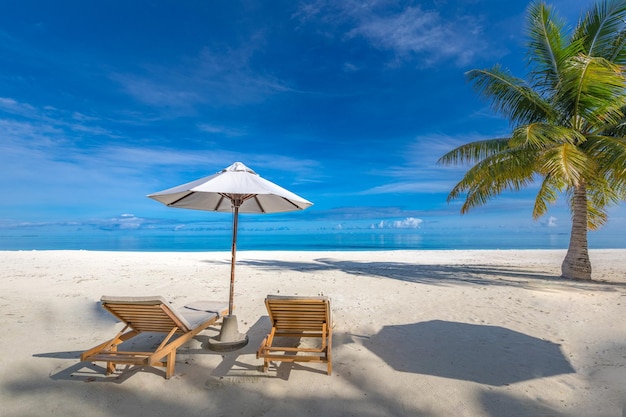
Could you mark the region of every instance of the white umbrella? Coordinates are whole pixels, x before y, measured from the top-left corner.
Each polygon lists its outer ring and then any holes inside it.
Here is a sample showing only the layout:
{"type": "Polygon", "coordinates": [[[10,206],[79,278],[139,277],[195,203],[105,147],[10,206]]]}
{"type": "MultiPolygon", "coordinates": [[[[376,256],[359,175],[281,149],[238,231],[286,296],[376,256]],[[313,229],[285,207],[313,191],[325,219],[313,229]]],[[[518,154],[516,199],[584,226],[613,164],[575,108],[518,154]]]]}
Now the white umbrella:
{"type": "Polygon", "coordinates": [[[147,196],[169,206],[173,207],[209,211],[230,212],[236,207],[240,213],[271,213],[286,212],[305,209],[313,204],[305,199],[261,177],[241,162],[236,163],[213,175],[162,191],[147,196]]]}
{"type": "Polygon", "coordinates": [[[147,196],[170,207],[222,212],[233,211],[233,233],[231,253],[231,274],[229,300],[229,316],[232,316],[234,291],[237,232],[238,228],[238,213],[274,213],[301,210],[305,209],[313,204],[307,200],[261,177],[241,162],[236,163],[213,175],[162,191],[147,196]]]}

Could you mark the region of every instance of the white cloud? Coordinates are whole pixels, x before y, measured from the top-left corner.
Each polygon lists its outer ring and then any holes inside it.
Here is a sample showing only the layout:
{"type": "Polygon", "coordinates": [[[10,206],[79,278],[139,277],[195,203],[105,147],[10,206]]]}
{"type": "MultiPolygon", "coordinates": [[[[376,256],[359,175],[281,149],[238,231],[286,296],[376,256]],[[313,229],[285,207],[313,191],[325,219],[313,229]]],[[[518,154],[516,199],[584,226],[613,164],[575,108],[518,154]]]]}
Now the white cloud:
{"type": "Polygon", "coordinates": [[[68,221],[19,222],[4,220],[0,221],[0,227],[9,229],[12,228],[47,228],[59,226],[77,228],[90,227],[107,230],[118,230],[140,229],[142,226],[154,223],[154,221],[138,217],[132,214],[123,214],[118,217],[107,218],[103,219],[80,220],[68,221]]]}
{"type": "MultiPolygon", "coordinates": [[[[213,148],[209,144],[203,149],[189,149],[151,145],[141,142],[136,146],[128,141],[111,140],[110,135],[101,140],[96,131],[105,135],[106,129],[98,129],[89,116],[84,117],[61,110],[38,108],[6,98],[0,101],[0,108],[29,110],[16,117],[7,114],[0,117],[0,164],[8,175],[0,177],[0,190],[12,198],[3,205],[3,215],[7,218],[26,216],[25,209],[38,214],[45,205],[48,218],[68,218],[75,212],[90,213],[123,212],[144,210],[145,196],[149,193],[214,173],[239,159],[268,179],[289,186],[301,181],[319,179],[319,162],[276,154],[235,152],[213,148]]],[[[139,224],[129,216],[122,216],[118,227],[135,227],[139,224]]]]}
{"type": "Polygon", "coordinates": [[[245,134],[245,130],[243,129],[230,127],[226,126],[216,125],[206,123],[198,124],[198,129],[204,132],[228,136],[241,136],[245,134]]]}
{"type": "Polygon", "coordinates": [[[435,192],[446,193],[450,191],[454,185],[453,180],[432,180],[428,177],[421,178],[417,175],[415,175],[415,180],[410,182],[394,182],[371,188],[360,192],[359,195],[392,194],[415,193],[428,193],[435,192]]]}
{"type": "Polygon", "coordinates": [[[483,31],[481,19],[468,13],[456,16],[442,16],[440,9],[426,9],[423,5],[407,6],[392,12],[394,5],[386,0],[333,2],[326,0],[319,0],[312,5],[308,3],[294,16],[303,21],[314,21],[337,27],[348,27],[345,33],[345,39],[363,38],[367,40],[375,49],[392,51],[400,61],[417,57],[421,66],[430,66],[446,60],[452,60],[459,66],[467,65],[479,56],[493,53],[493,49],[482,39],[483,31]]]}
{"type": "Polygon", "coordinates": [[[462,178],[463,174],[468,168],[468,166],[448,167],[437,164],[438,159],[446,153],[461,144],[485,138],[474,135],[465,135],[458,137],[440,134],[432,134],[417,137],[399,152],[397,164],[380,171],[372,173],[387,178],[388,182],[365,190],[360,192],[359,195],[364,195],[404,193],[449,193],[457,182],[462,178]]]}
{"type": "MultiPolygon", "coordinates": [[[[92,140],[95,135],[119,140],[118,136],[111,135],[107,129],[89,123],[100,119],[76,113],[71,114],[58,110],[37,108],[26,103],[21,103],[9,98],[0,98],[0,110],[13,109],[15,113],[30,116],[19,119],[0,117],[0,161],[6,166],[15,164],[19,171],[30,172],[33,178],[41,176],[47,166],[54,164],[81,166],[86,170],[94,172],[109,169],[127,169],[141,174],[146,168],[169,166],[185,166],[189,171],[213,165],[215,170],[221,169],[229,161],[241,160],[255,169],[265,167],[309,175],[317,170],[319,164],[313,160],[303,160],[275,154],[258,153],[247,156],[241,153],[212,149],[185,149],[156,146],[150,147],[143,144],[139,146],[119,145],[117,141],[90,141],[91,146],[85,146],[85,142],[81,142],[83,135],[92,140]],[[28,167],[19,162],[24,160],[32,161],[28,167]],[[31,170],[34,165],[38,167],[37,171],[31,170]]],[[[234,135],[242,132],[218,126],[200,125],[200,129],[234,135]]],[[[208,175],[214,173],[209,170],[208,175]]]]}
{"type": "Polygon", "coordinates": [[[234,106],[262,101],[274,94],[291,90],[284,82],[270,75],[263,74],[251,68],[250,61],[256,51],[255,40],[251,41],[238,49],[223,50],[206,47],[193,57],[181,57],[179,61],[167,66],[155,64],[146,66],[143,73],[112,73],[110,77],[121,85],[130,96],[143,103],[156,107],[187,113],[192,112],[195,105],[200,103],[221,106],[225,105],[234,106]]]}
{"type": "Polygon", "coordinates": [[[370,229],[417,229],[424,220],[412,217],[408,217],[408,218],[401,220],[388,221],[382,220],[379,223],[370,225],[370,229]]]}
{"type": "Polygon", "coordinates": [[[547,222],[544,223],[545,226],[550,227],[557,227],[558,225],[557,220],[558,222],[558,218],[553,216],[550,216],[547,221],[547,222]]]}
{"type": "Polygon", "coordinates": [[[139,218],[132,214],[123,214],[119,217],[109,219],[102,222],[101,226],[110,228],[119,229],[138,229],[145,223],[145,219],[139,218]]]}
{"type": "Polygon", "coordinates": [[[28,104],[18,102],[12,98],[0,97],[0,109],[6,112],[19,115],[32,115],[36,113],[36,109],[32,106],[28,104]]]}

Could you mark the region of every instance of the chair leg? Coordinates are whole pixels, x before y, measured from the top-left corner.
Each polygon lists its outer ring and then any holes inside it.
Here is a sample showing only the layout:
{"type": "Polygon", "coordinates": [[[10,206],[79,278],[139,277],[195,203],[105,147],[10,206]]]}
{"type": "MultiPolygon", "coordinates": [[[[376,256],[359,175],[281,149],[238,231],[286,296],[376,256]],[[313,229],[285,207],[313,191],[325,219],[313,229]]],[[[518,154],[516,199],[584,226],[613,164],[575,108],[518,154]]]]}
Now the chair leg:
{"type": "Polygon", "coordinates": [[[164,378],[168,379],[174,374],[175,366],[176,350],[173,350],[172,352],[167,355],[166,368],[166,377],[164,378]]]}
{"type": "MultiPolygon", "coordinates": [[[[106,364],[106,368],[105,375],[109,375],[114,373],[116,369],[116,364],[113,362],[107,362],[106,364]]],[[[113,344],[110,349],[111,352],[117,352],[117,344],[113,344]]]]}
{"type": "Polygon", "coordinates": [[[109,375],[115,372],[116,368],[116,367],[115,363],[111,362],[107,362],[106,364],[106,368],[105,375],[109,375]]]}
{"type": "Polygon", "coordinates": [[[328,362],[328,375],[331,375],[332,371],[332,356],[331,347],[329,343],[328,349],[326,353],[326,359],[328,362]]]}

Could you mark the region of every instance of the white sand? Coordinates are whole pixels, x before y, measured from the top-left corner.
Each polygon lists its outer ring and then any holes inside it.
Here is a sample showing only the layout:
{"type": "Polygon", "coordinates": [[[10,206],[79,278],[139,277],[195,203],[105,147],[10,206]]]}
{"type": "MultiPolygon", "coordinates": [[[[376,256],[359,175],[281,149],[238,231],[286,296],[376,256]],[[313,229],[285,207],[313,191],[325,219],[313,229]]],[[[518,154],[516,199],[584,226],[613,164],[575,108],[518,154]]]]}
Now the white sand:
{"type": "Polygon", "coordinates": [[[228,300],[229,253],[140,253],[67,251],[0,252],[1,263],[0,416],[66,416],[438,416],[443,417],[484,416],[623,417],[626,413],[626,250],[591,250],[594,278],[605,282],[571,282],[558,278],[564,251],[521,251],[270,252],[239,252],[235,300],[240,331],[249,334],[250,345],[236,352],[220,354],[202,348],[208,338],[217,335],[216,329],[205,331],[178,352],[175,377],[165,381],[162,370],[142,369],[104,378],[101,367],[79,362],[80,352],[114,335],[120,325],[97,304],[102,295],[161,295],[180,305],[199,299],[228,300]],[[263,297],[275,293],[331,296],[335,323],[332,377],[324,374],[324,364],[279,364],[263,375],[254,353],[269,327],[263,297]]]}

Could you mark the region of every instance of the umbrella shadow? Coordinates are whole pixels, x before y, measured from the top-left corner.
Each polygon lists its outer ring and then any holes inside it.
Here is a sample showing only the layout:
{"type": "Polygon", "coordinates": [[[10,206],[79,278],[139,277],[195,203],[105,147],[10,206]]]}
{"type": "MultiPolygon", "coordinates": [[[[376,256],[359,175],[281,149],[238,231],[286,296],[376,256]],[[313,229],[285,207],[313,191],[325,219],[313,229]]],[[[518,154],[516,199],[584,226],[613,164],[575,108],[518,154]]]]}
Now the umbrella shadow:
{"type": "Polygon", "coordinates": [[[557,344],[498,326],[476,325],[464,323],[435,320],[426,322],[398,325],[385,326],[364,345],[396,370],[400,371],[468,381],[495,386],[503,386],[527,380],[575,372],[557,344]]]}
{"type": "Polygon", "coordinates": [[[248,363],[247,358],[252,355],[255,355],[256,350],[265,334],[263,329],[269,328],[269,319],[266,317],[260,317],[247,331],[248,343],[241,348],[233,351],[211,351],[207,346],[210,339],[220,335],[211,336],[203,335],[196,336],[202,347],[196,350],[188,350],[184,353],[190,354],[197,353],[209,353],[221,356],[222,360],[211,373],[212,376],[220,378],[227,377],[237,377],[258,376],[259,366],[255,363],[248,363]]]}

